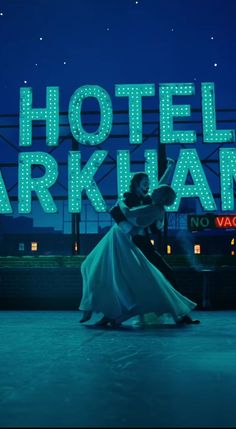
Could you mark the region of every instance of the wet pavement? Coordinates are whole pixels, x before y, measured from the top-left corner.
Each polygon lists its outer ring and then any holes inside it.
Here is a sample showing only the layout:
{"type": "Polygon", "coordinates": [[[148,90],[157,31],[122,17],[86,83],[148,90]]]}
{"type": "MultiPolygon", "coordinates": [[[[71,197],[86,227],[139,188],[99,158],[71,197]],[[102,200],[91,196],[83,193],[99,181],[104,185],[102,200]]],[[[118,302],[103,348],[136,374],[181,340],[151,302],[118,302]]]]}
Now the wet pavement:
{"type": "Polygon", "coordinates": [[[190,427],[236,427],[236,311],[194,311],[193,316],[201,320],[201,325],[176,326],[171,320],[161,324],[143,328],[134,325],[132,320],[126,322],[122,328],[95,328],[91,325],[95,320],[88,322],[86,326],[79,323],[81,315],[75,311],[1,311],[0,316],[0,427],[190,427]]]}

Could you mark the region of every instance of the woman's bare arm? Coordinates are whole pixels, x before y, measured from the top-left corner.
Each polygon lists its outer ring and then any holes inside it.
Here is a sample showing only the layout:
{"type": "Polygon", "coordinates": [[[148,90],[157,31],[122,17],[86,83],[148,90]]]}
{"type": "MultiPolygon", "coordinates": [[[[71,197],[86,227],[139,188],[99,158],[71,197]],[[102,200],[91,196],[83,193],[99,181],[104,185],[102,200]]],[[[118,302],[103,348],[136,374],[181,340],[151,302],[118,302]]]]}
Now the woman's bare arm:
{"type": "Polygon", "coordinates": [[[175,163],[171,158],[167,158],[167,167],[163,175],[159,181],[158,180],[158,185],[160,185],[167,184],[169,176],[173,167],[175,163]]]}

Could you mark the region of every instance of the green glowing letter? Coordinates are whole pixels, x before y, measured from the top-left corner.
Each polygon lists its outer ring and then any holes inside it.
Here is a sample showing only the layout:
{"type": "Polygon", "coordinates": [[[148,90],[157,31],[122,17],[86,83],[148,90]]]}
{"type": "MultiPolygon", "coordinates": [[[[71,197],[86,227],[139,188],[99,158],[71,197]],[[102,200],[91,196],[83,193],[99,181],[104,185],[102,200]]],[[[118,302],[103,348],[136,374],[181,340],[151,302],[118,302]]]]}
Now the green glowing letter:
{"type": "Polygon", "coordinates": [[[232,148],[233,149],[229,148],[225,149],[220,149],[220,161],[221,183],[221,205],[223,211],[230,211],[234,210],[234,181],[236,181],[236,149],[232,148]]]}
{"type": "Polygon", "coordinates": [[[172,186],[177,193],[177,197],[174,203],[168,210],[173,211],[178,211],[179,206],[181,198],[185,197],[198,197],[204,210],[208,211],[212,211],[216,210],[216,206],[210,189],[203,169],[196,150],[194,149],[182,149],[181,148],[171,187],[172,186]],[[185,185],[188,174],[190,174],[194,184],[185,185]]]}
{"type": "Polygon", "coordinates": [[[93,206],[97,212],[106,212],[107,208],[105,203],[99,190],[93,178],[98,169],[107,155],[108,151],[99,151],[95,151],[91,157],[81,171],[81,153],[78,151],[70,151],[69,154],[68,164],[69,174],[69,213],[77,213],[81,211],[81,194],[84,189],[87,195],[93,206]]]}
{"type": "Polygon", "coordinates": [[[115,95],[121,97],[129,97],[129,117],[130,135],[129,140],[131,144],[142,144],[142,96],[155,96],[155,84],[123,84],[119,84],[115,86],[115,95]]]}
{"type": "Polygon", "coordinates": [[[112,107],[111,100],[108,93],[100,86],[92,85],[86,85],[77,89],[72,96],[70,100],[69,107],[69,120],[72,134],[77,141],[85,145],[97,145],[103,142],[109,135],[111,131],[112,125],[112,107]],[[96,98],[99,104],[100,108],[100,123],[99,127],[97,131],[92,133],[86,132],[83,127],[81,117],[82,104],[84,100],[89,97],[93,97],[96,98]]]}
{"type": "Polygon", "coordinates": [[[214,83],[201,83],[202,91],[202,107],[203,129],[203,138],[204,142],[210,143],[214,143],[235,142],[235,134],[234,130],[216,130],[216,119],[215,104],[215,100],[214,83]]]}
{"type": "Polygon", "coordinates": [[[159,88],[160,100],[160,139],[161,143],[196,143],[196,135],[195,131],[187,131],[173,130],[173,117],[180,117],[182,118],[191,115],[190,106],[188,105],[172,105],[172,96],[182,96],[193,95],[195,92],[194,83],[168,83],[166,84],[160,84],[159,88]]]}
{"type": "Polygon", "coordinates": [[[5,186],[4,181],[2,177],[1,170],[0,173],[0,213],[3,214],[11,213],[13,212],[8,196],[7,191],[5,186]]]}
{"type": "Polygon", "coordinates": [[[46,120],[46,144],[49,146],[58,146],[59,128],[59,87],[47,87],[47,108],[32,108],[32,88],[20,88],[20,135],[19,146],[32,146],[32,120],[46,120]]]}
{"type": "Polygon", "coordinates": [[[19,213],[31,213],[31,195],[32,191],[35,191],[45,213],[57,213],[57,208],[54,203],[51,195],[48,189],[50,187],[57,181],[58,171],[57,163],[51,155],[43,152],[25,152],[19,154],[19,181],[18,185],[19,203],[19,213]],[[44,167],[46,171],[43,177],[32,178],[31,173],[32,165],[38,165],[44,167]]]}

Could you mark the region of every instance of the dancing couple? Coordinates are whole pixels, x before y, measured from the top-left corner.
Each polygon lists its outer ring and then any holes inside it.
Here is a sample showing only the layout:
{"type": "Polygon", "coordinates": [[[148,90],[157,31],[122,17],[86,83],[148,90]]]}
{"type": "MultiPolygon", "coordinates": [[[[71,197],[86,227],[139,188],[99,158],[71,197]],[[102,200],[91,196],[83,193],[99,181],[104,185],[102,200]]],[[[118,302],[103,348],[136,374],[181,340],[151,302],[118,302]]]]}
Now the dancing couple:
{"type": "Polygon", "coordinates": [[[109,212],[116,222],[85,259],[81,266],[83,281],[83,294],[79,309],[83,312],[82,323],[90,319],[93,312],[102,313],[103,317],[96,325],[105,326],[110,324],[114,326],[119,325],[130,318],[138,315],[142,317],[146,314],[153,313],[158,317],[169,313],[176,323],[191,324],[199,324],[199,320],[192,320],[189,314],[195,308],[197,304],[185,297],[175,289],[176,281],[172,270],[169,266],[155,249],[150,240],[150,231],[153,233],[164,226],[165,206],[171,206],[176,198],[175,192],[167,183],[168,178],[174,164],[174,160],[168,159],[167,169],[152,194],[148,196],[149,186],[149,179],[147,173],[135,173],[130,184],[130,191],[124,194],[124,198],[109,212]]]}

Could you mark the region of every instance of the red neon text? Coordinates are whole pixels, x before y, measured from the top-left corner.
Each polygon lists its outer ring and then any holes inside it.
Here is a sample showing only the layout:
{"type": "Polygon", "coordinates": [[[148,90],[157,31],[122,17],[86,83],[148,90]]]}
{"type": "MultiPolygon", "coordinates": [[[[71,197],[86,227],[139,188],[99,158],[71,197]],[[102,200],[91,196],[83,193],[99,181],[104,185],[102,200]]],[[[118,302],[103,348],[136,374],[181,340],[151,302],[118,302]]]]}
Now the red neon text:
{"type": "Polygon", "coordinates": [[[215,226],[218,228],[236,228],[236,215],[232,215],[230,216],[217,216],[215,219],[215,226]]]}

